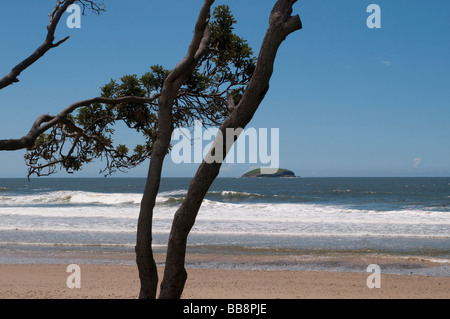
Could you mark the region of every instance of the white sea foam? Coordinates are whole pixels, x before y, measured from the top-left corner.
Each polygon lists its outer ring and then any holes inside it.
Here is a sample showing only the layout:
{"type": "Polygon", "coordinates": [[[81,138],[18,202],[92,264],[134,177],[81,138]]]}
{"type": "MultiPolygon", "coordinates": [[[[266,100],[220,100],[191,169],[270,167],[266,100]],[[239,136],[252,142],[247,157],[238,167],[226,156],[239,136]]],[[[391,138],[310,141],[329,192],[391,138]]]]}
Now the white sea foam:
{"type": "MultiPolygon", "coordinates": [[[[327,236],[331,235],[348,236],[375,236],[424,237],[445,238],[450,237],[450,220],[447,212],[413,210],[391,211],[358,210],[342,206],[298,203],[283,204],[279,203],[231,203],[214,201],[205,199],[199,213],[193,231],[199,233],[238,234],[256,234],[302,236],[327,236]]],[[[76,192],[70,196],[66,193],[55,194],[53,199],[71,196],[67,203],[101,203],[96,205],[87,206],[81,205],[65,205],[33,207],[29,206],[0,207],[0,229],[34,230],[135,232],[139,211],[139,205],[117,205],[125,203],[139,203],[141,194],[120,194],[114,198],[115,194],[108,194],[76,192]]],[[[168,233],[177,207],[165,205],[156,205],[154,212],[154,223],[153,228],[155,232],[168,233]]],[[[160,197],[162,201],[184,194],[180,191],[168,192],[160,197]]]]}
{"type": "MultiPolygon", "coordinates": [[[[63,205],[67,204],[80,205],[136,205],[140,204],[142,197],[142,193],[106,193],[78,191],[58,191],[31,195],[11,196],[0,196],[0,206],[24,206],[63,205]]],[[[156,204],[173,203],[178,203],[183,200],[187,190],[183,189],[179,190],[160,192],[156,199],[156,204]]],[[[238,199],[264,197],[264,195],[253,193],[230,191],[212,191],[207,195],[220,196],[226,199],[238,199]]]]}
{"type": "Polygon", "coordinates": [[[407,257],[400,257],[400,258],[408,260],[413,260],[429,262],[443,264],[450,264],[450,259],[440,258],[421,257],[409,256],[407,257]]]}
{"type": "Polygon", "coordinates": [[[177,196],[182,195],[184,196],[186,194],[187,190],[183,189],[179,189],[179,190],[170,191],[160,192],[158,195],[162,197],[173,196],[177,196]]]}
{"type": "MultiPolygon", "coordinates": [[[[368,237],[391,238],[424,238],[445,239],[450,238],[450,236],[446,235],[416,235],[407,233],[403,234],[393,233],[385,233],[381,234],[376,232],[328,232],[319,233],[315,232],[293,232],[289,233],[265,232],[250,232],[245,235],[254,236],[284,237],[338,237],[355,238],[368,237]]],[[[191,234],[206,235],[225,235],[241,236],[244,234],[242,232],[234,231],[201,231],[194,229],[191,232],[191,234]]],[[[161,234],[165,234],[165,232],[161,232],[161,234]]]]}
{"type": "Polygon", "coordinates": [[[226,191],[217,192],[219,191],[214,191],[207,193],[210,195],[218,195],[222,196],[226,198],[234,197],[235,198],[244,198],[248,197],[252,198],[257,197],[264,197],[264,195],[259,194],[255,193],[241,192],[234,191],[230,191],[224,190],[226,191]]]}
{"type": "MultiPolygon", "coordinates": [[[[0,206],[18,206],[41,205],[62,205],[66,204],[91,205],[125,205],[127,204],[136,205],[140,204],[142,197],[142,193],[105,193],[95,192],[73,191],[56,191],[58,192],[53,192],[30,195],[14,196],[0,196],[0,206]]],[[[158,203],[163,203],[185,194],[185,190],[177,190],[179,191],[161,192],[155,201],[158,203]]]]}
{"type": "Polygon", "coordinates": [[[106,194],[102,193],[77,192],[70,197],[70,203],[77,204],[102,204],[109,205],[132,204],[139,204],[142,198],[142,194],[110,193],[106,194]]]}
{"type": "Polygon", "coordinates": [[[53,192],[30,195],[14,196],[0,196],[0,205],[5,206],[23,206],[30,205],[59,204],[103,204],[107,205],[128,204],[135,204],[139,203],[142,197],[142,194],[112,193],[101,193],[77,191],[56,191],[58,192],[53,192]]]}
{"type": "MultiPolygon", "coordinates": [[[[262,194],[224,190],[208,192],[209,198],[204,200],[193,229],[193,233],[240,234],[255,234],[301,236],[382,236],[450,238],[450,220],[448,212],[416,209],[383,211],[367,209],[363,210],[337,204],[331,205],[307,203],[235,202],[228,200],[264,197],[262,194]]],[[[142,193],[108,193],[77,191],[57,191],[28,195],[15,196],[11,195],[0,196],[0,229],[37,230],[134,232],[136,228],[142,193]]],[[[186,189],[178,189],[159,193],[154,211],[154,220],[153,231],[168,234],[177,207],[185,197],[186,189]]]]}

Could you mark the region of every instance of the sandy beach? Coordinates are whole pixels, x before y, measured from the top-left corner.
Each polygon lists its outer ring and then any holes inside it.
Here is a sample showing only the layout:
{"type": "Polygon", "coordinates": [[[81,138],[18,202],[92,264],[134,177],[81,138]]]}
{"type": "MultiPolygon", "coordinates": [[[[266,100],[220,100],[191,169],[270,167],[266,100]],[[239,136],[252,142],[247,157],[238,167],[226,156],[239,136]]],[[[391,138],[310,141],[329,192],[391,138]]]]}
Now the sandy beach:
{"type": "MultiPolygon", "coordinates": [[[[450,299],[450,277],[381,274],[381,288],[368,288],[366,282],[370,273],[362,272],[298,271],[217,269],[188,268],[188,278],[182,298],[187,299],[393,299],[450,299]]],[[[118,265],[79,263],[81,274],[81,288],[68,289],[66,281],[69,275],[66,264],[0,264],[0,298],[7,299],[136,299],[139,289],[139,280],[136,265],[118,265]]],[[[211,258],[231,258],[226,256],[207,256],[211,258]]],[[[124,258],[130,260],[134,257],[130,254],[124,258]]],[[[163,268],[159,267],[161,280],[163,268]]],[[[377,260],[364,260],[364,262],[373,262],[377,260]]],[[[409,261],[416,264],[421,261],[409,261]]],[[[160,260],[164,256],[157,256],[160,260]]],[[[100,260],[103,256],[97,256],[100,260]]]]}

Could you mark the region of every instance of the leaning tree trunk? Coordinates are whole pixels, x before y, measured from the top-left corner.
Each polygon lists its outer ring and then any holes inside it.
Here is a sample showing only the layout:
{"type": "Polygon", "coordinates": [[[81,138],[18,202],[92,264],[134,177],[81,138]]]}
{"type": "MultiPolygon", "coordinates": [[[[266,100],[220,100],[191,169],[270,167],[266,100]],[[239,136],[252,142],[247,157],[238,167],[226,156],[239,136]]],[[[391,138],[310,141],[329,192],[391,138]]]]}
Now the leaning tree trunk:
{"type": "MultiPolygon", "coordinates": [[[[135,248],[137,265],[141,284],[139,296],[140,299],[155,299],[158,283],[158,277],[156,264],[153,256],[152,245],[152,228],[153,210],[158,192],[160,183],[160,179],[163,162],[167,149],[170,145],[171,131],[167,129],[160,129],[158,133],[158,137],[153,146],[150,165],[148,173],[146,185],[141,203],[140,211],[137,230],[137,239],[135,248]]],[[[166,125],[171,126],[170,116],[166,125]]]]}
{"type": "Polygon", "coordinates": [[[219,173],[222,162],[235,140],[226,142],[226,129],[244,128],[249,123],[268,90],[277,51],[279,47],[288,35],[303,27],[299,16],[292,16],[292,6],[298,0],[278,0],[270,15],[269,25],[261,47],[257,64],[251,80],[238,104],[219,129],[221,133],[216,138],[208,156],[215,158],[217,150],[222,151],[221,160],[212,162],[204,160],[198,169],[190,185],[184,201],[177,211],[174,218],[169,239],[164,276],[161,286],[160,299],[180,299],[187,277],[187,273],[184,267],[188,234],[193,226],[202,202],[209,188],[219,173]]]}
{"type": "Polygon", "coordinates": [[[169,74],[164,82],[158,102],[158,129],[157,136],[152,148],[150,163],[146,185],[141,203],[141,207],[138,221],[136,247],[135,245],[136,259],[141,285],[139,299],[152,299],[156,298],[158,279],[157,269],[152,250],[152,227],[153,211],[159,189],[164,158],[168,154],[173,130],[172,107],[177,96],[178,92],[181,87],[192,73],[200,59],[208,52],[209,48],[210,34],[208,26],[210,9],[215,0],[205,0],[196,24],[193,38],[186,56],[169,74]]]}

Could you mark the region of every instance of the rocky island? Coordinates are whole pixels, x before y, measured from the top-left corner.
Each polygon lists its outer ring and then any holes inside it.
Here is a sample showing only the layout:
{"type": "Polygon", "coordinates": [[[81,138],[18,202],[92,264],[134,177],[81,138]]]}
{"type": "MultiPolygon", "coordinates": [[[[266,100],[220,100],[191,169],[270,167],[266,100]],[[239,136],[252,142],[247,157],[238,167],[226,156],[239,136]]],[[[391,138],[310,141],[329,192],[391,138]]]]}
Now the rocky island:
{"type": "Polygon", "coordinates": [[[242,174],[242,178],[253,178],[264,177],[268,177],[277,178],[275,177],[282,178],[294,178],[299,177],[295,175],[295,173],[287,169],[281,169],[279,168],[277,172],[272,174],[262,174],[260,168],[258,168],[248,172],[243,175],[242,174]]]}

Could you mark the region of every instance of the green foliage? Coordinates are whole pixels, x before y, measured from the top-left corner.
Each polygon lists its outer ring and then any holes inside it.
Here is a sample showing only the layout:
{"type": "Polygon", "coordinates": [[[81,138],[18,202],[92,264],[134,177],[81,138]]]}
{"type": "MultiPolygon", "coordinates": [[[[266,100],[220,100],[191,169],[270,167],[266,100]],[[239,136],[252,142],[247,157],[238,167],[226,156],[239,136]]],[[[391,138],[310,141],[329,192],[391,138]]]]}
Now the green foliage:
{"type": "Polygon", "coordinates": [[[149,96],[154,92],[160,91],[167,76],[169,75],[170,71],[165,69],[159,65],[154,65],[150,67],[150,72],[146,72],[140,79],[140,83],[145,91],[147,96],[149,96]]]}
{"type": "MultiPolygon", "coordinates": [[[[58,165],[70,172],[79,170],[85,164],[99,158],[105,162],[105,168],[100,172],[110,174],[118,170],[123,171],[138,165],[151,156],[151,151],[158,127],[158,99],[148,103],[94,104],[78,109],[75,114],[67,116],[66,121],[53,129],[51,133],[41,135],[36,141],[35,146],[27,155],[29,174],[48,175],[55,172],[58,165]],[[140,134],[145,142],[132,148],[121,144],[114,147],[114,125],[118,122],[123,122],[129,128],[140,134]]],[[[228,6],[222,5],[214,9],[209,26],[211,35],[209,52],[198,62],[197,66],[180,89],[174,102],[173,113],[173,126],[188,126],[195,120],[201,119],[204,125],[219,125],[229,113],[228,102],[229,94],[237,105],[255,69],[256,59],[246,40],[239,37],[234,33],[235,19],[228,6]]],[[[115,98],[130,96],[145,97],[149,98],[162,90],[165,80],[171,71],[160,65],[153,65],[148,72],[139,77],[135,74],[122,76],[119,80],[112,79],[100,89],[102,97],[115,98]]]]}
{"type": "Polygon", "coordinates": [[[119,144],[121,145],[117,146],[116,150],[117,154],[117,156],[121,156],[122,157],[127,155],[128,153],[128,149],[125,145],[119,144]]]}
{"type": "MultiPolygon", "coordinates": [[[[156,117],[146,105],[138,103],[126,103],[122,104],[105,106],[105,111],[109,111],[115,113],[116,120],[122,120],[130,128],[134,129],[139,133],[142,129],[145,135],[149,125],[150,124],[156,122],[156,117]]],[[[147,92],[143,85],[142,78],[138,79],[137,75],[125,75],[120,80],[120,84],[113,80],[101,88],[102,94],[103,97],[114,98],[129,96],[134,96],[143,97],[148,96],[147,92]]],[[[91,120],[95,120],[94,116],[91,120]]]]}
{"type": "Polygon", "coordinates": [[[211,47],[215,50],[210,57],[211,61],[216,64],[219,69],[219,75],[223,76],[225,80],[232,83],[240,80],[243,83],[248,82],[252,75],[256,64],[256,59],[253,55],[253,52],[246,41],[233,33],[234,25],[236,22],[227,5],[223,5],[216,8],[213,13],[213,19],[210,23],[211,37],[211,47]]]}

